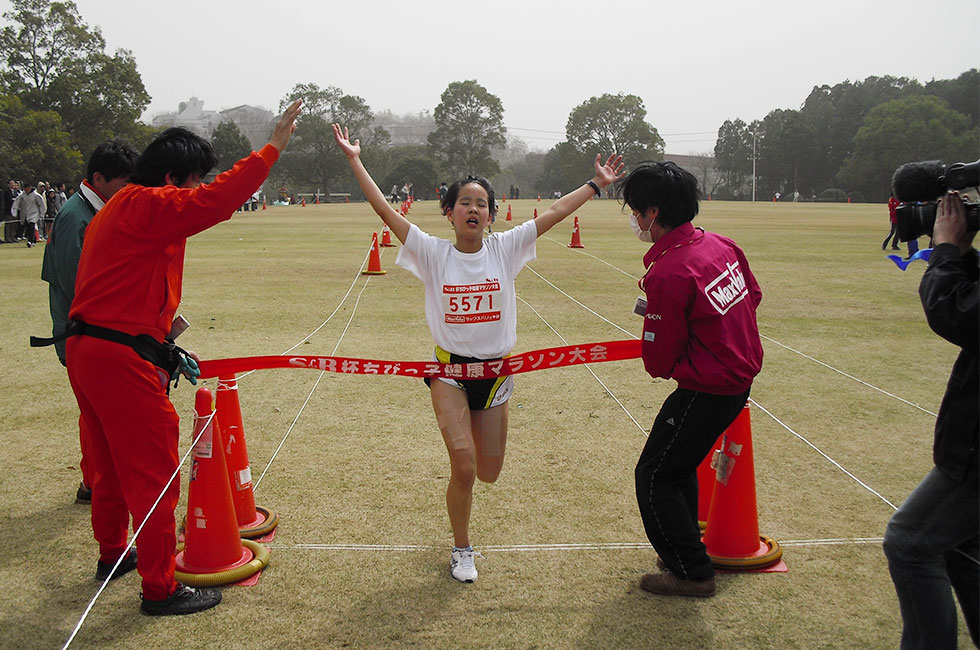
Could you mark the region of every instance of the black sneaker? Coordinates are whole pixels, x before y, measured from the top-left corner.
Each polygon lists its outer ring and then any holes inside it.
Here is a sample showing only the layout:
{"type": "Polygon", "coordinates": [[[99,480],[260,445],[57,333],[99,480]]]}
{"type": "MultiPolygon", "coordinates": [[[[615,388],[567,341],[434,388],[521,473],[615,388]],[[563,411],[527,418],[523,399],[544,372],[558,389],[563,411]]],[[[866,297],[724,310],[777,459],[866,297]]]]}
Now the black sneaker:
{"type": "Polygon", "coordinates": [[[80,504],[91,504],[92,495],[92,491],[90,487],[86,486],[84,482],[80,482],[76,495],[75,503],[80,504]]]}
{"type": "Polygon", "coordinates": [[[150,616],[184,615],[212,608],[221,602],[222,596],[220,590],[213,588],[190,588],[178,582],[176,591],[168,598],[163,600],[151,600],[143,599],[141,605],[141,611],[150,616]]]}
{"type": "MultiPolygon", "coordinates": [[[[135,569],[137,565],[137,553],[136,549],[130,549],[128,555],[119,565],[114,574],[112,573],[111,579],[116,579],[135,569]]],[[[96,580],[103,583],[109,576],[115,563],[105,563],[100,561],[97,563],[96,580]]]]}

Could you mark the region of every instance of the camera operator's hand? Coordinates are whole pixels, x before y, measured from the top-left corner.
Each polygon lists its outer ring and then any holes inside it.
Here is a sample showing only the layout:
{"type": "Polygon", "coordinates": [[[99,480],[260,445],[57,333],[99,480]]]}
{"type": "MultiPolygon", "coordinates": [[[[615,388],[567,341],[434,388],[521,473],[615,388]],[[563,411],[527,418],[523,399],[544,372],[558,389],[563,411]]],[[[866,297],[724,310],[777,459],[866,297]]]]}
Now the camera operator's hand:
{"type": "Polygon", "coordinates": [[[933,244],[937,245],[950,242],[960,248],[961,253],[965,254],[971,246],[975,233],[966,233],[966,220],[964,204],[958,192],[950,191],[941,198],[933,230],[933,244]]]}

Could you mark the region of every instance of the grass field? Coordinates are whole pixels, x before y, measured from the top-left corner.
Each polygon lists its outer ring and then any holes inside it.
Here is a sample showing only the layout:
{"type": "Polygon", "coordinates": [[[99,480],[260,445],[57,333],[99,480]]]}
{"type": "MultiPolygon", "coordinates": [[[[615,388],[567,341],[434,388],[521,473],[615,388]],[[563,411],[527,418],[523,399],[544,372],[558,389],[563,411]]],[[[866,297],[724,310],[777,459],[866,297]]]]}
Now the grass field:
{"type": "MultiPolygon", "coordinates": [[[[930,333],[916,295],[922,261],[902,272],[879,250],[888,220],[885,206],[706,202],[695,224],[734,238],[744,249],[765,296],[758,314],[766,361],[753,389],[752,426],[760,532],[783,543],[787,573],[720,575],[718,596],[704,601],[655,597],[638,590],[636,579],[655,567],[634,502],[632,470],[659,406],[675,384],[647,376],[639,360],[551,370],[519,375],[511,408],[507,461],[497,484],[476,486],[470,535],[483,555],[477,584],[459,585],[448,576],[451,537],[443,499],[449,466],[424,385],[410,378],[325,375],[309,370],[267,370],[240,379],[240,395],[257,502],[281,515],[269,566],[255,587],[227,587],[219,608],[189,617],[154,619],[138,614],[139,578],[133,573],[111,584],[95,604],[71,647],[170,648],[462,647],[524,648],[893,648],[902,624],[880,543],[887,519],[931,466],[932,426],[957,349],[930,333]]],[[[432,352],[419,280],[394,264],[396,249],[383,249],[384,276],[359,276],[377,220],[366,204],[278,208],[245,214],[189,240],[181,312],[193,324],[180,342],[206,358],[295,353],[426,361],[432,352]]],[[[46,286],[39,277],[42,248],[2,245],[3,278],[0,342],[4,462],[0,481],[5,557],[0,566],[0,646],[7,648],[63,646],[98,588],[93,578],[97,554],[86,507],[72,503],[79,478],[76,403],[52,349],[28,349],[28,335],[50,332],[46,286]]],[[[632,313],[645,245],[635,240],[617,203],[595,200],[578,212],[584,249],[570,249],[571,218],[537,241],[537,259],[518,276],[518,351],[580,343],[630,338],[642,325],[632,313]]],[[[419,202],[409,216],[432,235],[451,236],[434,202],[419,202]]],[[[190,440],[194,391],[184,381],[172,395],[182,419],[182,454],[190,440]]],[[[516,224],[547,203],[513,201],[516,224]]],[[[971,645],[961,621],[960,645],[971,645]]],[[[186,501],[185,471],[180,514],[186,501]]]]}

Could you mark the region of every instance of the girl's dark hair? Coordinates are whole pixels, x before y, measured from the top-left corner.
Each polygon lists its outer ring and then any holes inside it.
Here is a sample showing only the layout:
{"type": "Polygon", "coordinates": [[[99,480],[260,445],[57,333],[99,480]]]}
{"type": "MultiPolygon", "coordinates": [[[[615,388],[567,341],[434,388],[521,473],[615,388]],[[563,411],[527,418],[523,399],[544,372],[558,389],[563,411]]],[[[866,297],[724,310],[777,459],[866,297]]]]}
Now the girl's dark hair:
{"type": "Polygon", "coordinates": [[[488,196],[488,202],[489,212],[491,216],[495,216],[497,212],[494,191],[489,181],[485,178],[478,176],[470,175],[462,179],[458,180],[449,186],[440,201],[440,206],[443,214],[448,214],[454,206],[460,192],[461,188],[465,185],[473,183],[477,184],[484,188],[488,196]]]}
{"type": "Polygon", "coordinates": [[[659,208],[658,220],[663,226],[671,229],[693,220],[698,211],[701,196],[695,176],[671,162],[642,162],[638,167],[632,170],[622,182],[621,189],[624,205],[644,214],[648,208],[659,208]]]}
{"type": "Polygon", "coordinates": [[[136,184],[152,187],[160,187],[166,185],[166,174],[171,174],[177,185],[183,184],[185,180],[193,174],[204,176],[217,164],[217,159],[209,142],[183,127],[172,127],[158,134],[137,160],[130,181],[136,184]]]}

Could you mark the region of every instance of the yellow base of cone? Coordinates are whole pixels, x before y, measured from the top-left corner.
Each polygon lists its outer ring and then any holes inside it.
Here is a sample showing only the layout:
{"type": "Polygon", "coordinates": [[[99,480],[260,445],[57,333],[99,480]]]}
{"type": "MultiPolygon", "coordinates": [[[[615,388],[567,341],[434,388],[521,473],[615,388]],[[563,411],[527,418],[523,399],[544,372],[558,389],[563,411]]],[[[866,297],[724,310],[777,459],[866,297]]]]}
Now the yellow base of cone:
{"type": "MultiPolygon", "coordinates": [[[[177,581],[192,587],[208,587],[229,584],[240,581],[253,575],[267,566],[269,562],[270,553],[268,548],[252,540],[242,539],[243,548],[249,559],[244,563],[233,568],[217,572],[199,573],[180,570],[179,564],[174,576],[177,581]]],[[[178,559],[182,557],[182,547],[178,545],[178,559]]]]}
{"type": "Polygon", "coordinates": [[[761,536],[757,552],[738,557],[727,557],[709,554],[712,563],[716,568],[728,570],[751,570],[764,568],[775,564],[782,559],[782,549],[778,542],[766,536],[761,536]]]}
{"type": "Polygon", "coordinates": [[[278,524],[278,516],[275,512],[261,506],[256,505],[256,519],[250,522],[239,523],[239,533],[242,538],[253,539],[262,537],[275,530],[278,524]]]}

